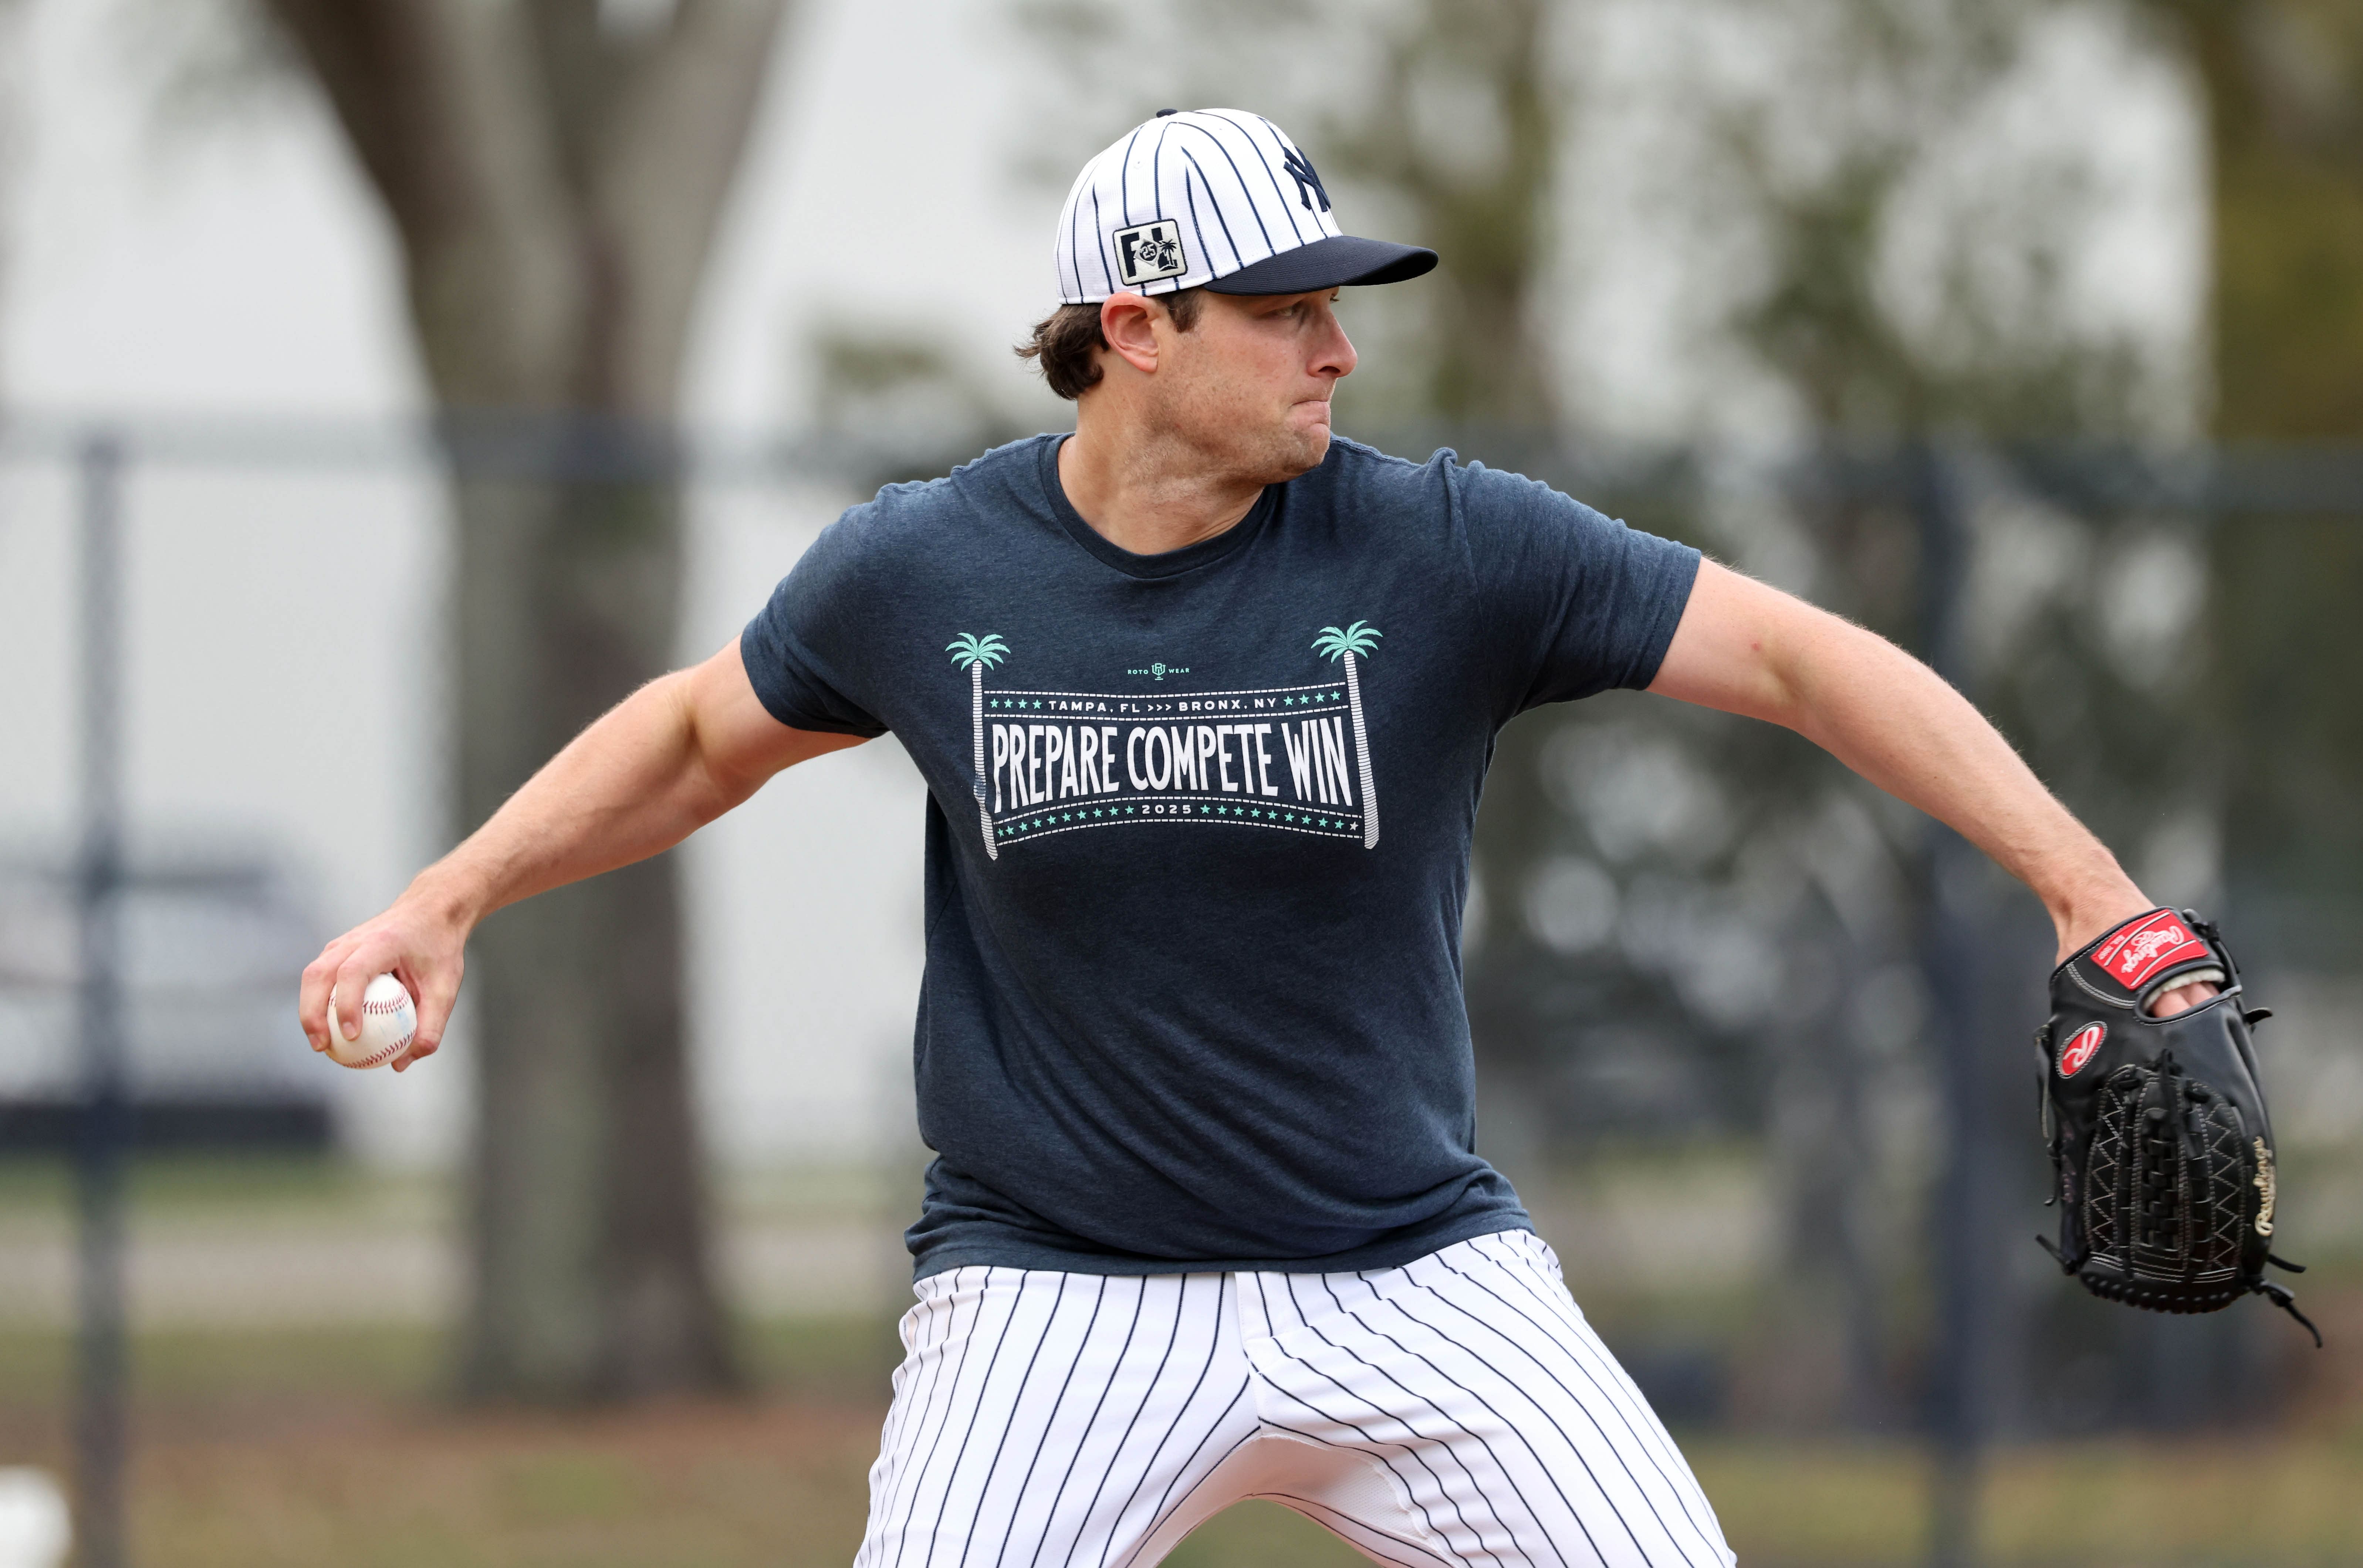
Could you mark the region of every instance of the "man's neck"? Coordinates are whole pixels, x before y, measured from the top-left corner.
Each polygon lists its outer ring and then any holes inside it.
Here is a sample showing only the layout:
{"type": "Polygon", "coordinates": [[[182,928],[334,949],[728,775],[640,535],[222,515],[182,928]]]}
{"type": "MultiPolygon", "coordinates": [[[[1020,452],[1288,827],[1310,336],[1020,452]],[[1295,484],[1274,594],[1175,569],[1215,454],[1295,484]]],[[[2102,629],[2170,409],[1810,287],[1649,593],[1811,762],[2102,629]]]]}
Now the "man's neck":
{"type": "Polygon", "coordinates": [[[1117,422],[1089,408],[1079,410],[1078,429],[1059,447],[1058,478],[1070,503],[1091,527],[1119,547],[1137,555],[1162,554],[1212,538],[1237,525],[1250,512],[1264,488],[1262,480],[1223,472],[1164,432],[1116,428],[1117,422]]]}

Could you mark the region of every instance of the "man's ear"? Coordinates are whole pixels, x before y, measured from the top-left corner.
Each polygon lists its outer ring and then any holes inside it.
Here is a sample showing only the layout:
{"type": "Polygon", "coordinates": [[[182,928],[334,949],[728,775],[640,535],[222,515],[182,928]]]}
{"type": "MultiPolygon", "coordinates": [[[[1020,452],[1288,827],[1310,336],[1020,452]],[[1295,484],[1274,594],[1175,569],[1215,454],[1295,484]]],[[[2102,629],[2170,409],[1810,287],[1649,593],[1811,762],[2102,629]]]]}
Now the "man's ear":
{"type": "Polygon", "coordinates": [[[1120,293],[1112,295],[1101,305],[1101,329],[1112,350],[1141,373],[1154,373],[1158,366],[1159,347],[1153,326],[1160,312],[1138,293],[1120,293]]]}

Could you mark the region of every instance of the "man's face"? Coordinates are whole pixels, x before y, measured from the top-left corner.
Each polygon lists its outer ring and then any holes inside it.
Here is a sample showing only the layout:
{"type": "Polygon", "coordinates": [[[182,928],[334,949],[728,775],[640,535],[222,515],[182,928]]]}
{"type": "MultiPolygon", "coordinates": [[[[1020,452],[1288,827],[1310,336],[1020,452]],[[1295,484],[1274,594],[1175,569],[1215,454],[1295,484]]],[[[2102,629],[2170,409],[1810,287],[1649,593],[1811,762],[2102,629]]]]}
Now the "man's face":
{"type": "Polygon", "coordinates": [[[1358,359],[1333,310],[1337,290],[1288,295],[1227,295],[1207,293],[1193,330],[1180,333],[1160,311],[1155,328],[1159,343],[1158,372],[1148,382],[1154,414],[1172,436],[1193,449],[1212,467],[1259,483],[1281,482],[1320,465],[1330,440],[1330,400],[1337,381],[1353,370],[1358,359]]]}

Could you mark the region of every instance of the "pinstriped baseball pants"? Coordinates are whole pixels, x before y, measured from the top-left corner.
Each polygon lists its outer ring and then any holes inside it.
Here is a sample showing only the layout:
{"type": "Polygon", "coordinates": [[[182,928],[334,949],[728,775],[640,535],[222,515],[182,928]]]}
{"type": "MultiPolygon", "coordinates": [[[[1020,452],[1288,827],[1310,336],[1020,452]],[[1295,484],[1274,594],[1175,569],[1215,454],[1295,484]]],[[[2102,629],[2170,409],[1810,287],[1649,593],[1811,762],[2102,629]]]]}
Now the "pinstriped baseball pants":
{"type": "Polygon", "coordinates": [[[1454,1244],[1400,1268],[1326,1275],[1252,1273],[1114,1276],[971,1265],[926,1278],[901,1328],[906,1352],[871,1484],[870,1524],[855,1568],[1148,1568],[1210,1516],[1244,1498],[1263,1497],[1298,1510],[1378,1562],[1429,1568],[1727,1568],[1736,1562],[1684,1459],[1568,1296],[1551,1250],[1530,1232],[1510,1231],[1454,1244]]]}

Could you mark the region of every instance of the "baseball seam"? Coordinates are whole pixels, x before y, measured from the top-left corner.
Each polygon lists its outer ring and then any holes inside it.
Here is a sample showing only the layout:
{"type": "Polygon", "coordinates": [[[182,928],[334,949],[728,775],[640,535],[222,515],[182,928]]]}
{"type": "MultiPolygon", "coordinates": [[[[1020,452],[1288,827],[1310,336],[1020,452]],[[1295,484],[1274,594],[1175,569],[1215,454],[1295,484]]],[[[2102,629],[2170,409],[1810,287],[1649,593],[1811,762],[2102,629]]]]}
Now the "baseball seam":
{"type": "Polygon", "coordinates": [[[401,1040],[392,1043],[366,1057],[353,1060],[343,1064],[351,1067],[363,1068],[372,1067],[394,1057],[409,1045],[413,1036],[405,1035],[401,1040]]]}

